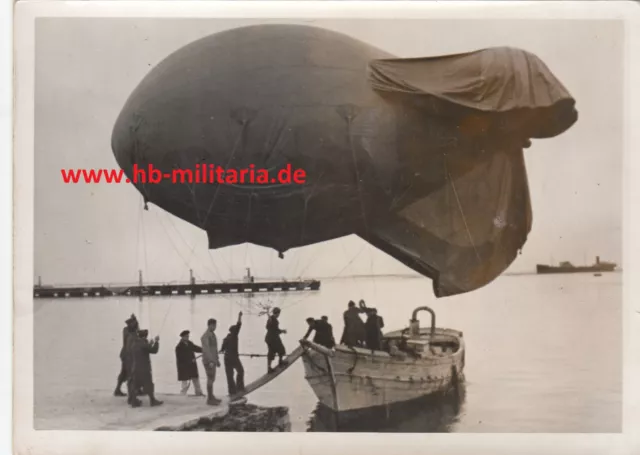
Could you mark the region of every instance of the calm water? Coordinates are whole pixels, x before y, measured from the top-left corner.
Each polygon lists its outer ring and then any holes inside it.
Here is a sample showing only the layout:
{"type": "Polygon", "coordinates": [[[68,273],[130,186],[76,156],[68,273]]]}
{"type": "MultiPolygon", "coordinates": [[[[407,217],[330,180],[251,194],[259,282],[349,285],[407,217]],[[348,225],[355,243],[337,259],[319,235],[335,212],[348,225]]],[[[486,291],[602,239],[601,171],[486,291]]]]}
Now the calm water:
{"type": "MultiPolygon", "coordinates": [[[[289,330],[283,339],[290,351],[306,331],[305,317],[328,315],[338,338],[342,330],[341,315],[349,299],[366,298],[368,305],[378,307],[388,330],[405,327],[414,307],[427,304],[436,311],[438,326],[463,330],[466,342],[466,398],[454,404],[443,402],[394,416],[392,423],[360,422],[359,431],[544,432],[621,432],[622,410],[622,274],[605,274],[598,278],[590,274],[538,276],[534,275],[504,276],[477,292],[446,299],[433,298],[430,280],[417,278],[350,278],[323,281],[321,292],[262,296],[252,298],[211,296],[137,299],[98,299],[40,300],[35,302],[35,383],[36,415],[45,411],[46,403],[58,394],[84,388],[107,394],[112,393],[119,367],[122,322],[133,312],[138,315],[143,327],[160,336],[160,353],[152,358],[157,392],[178,392],[174,350],[180,332],[188,328],[197,344],[209,317],[218,318],[220,342],[241,310],[246,318],[241,334],[241,353],[264,353],[264,316],[258,316],[260,301],[282,307],[281,327],[289,330]]],[[[293,431],[331,431],[331,423],[316,410],[317,400],[303,377],[303,365],[299,361],[277,379],[250,395],[251,403],[289,406],[293,431]]],[[[243,358],[247,383],[266,372],[265,358],[243,358]]],[[[215,387],[216,395],[226,395],[225,376],[219,374],[215,387]]],[[[427,314],[421,322],[428,325],[427,314]]],[[[201,379],[205,374],[199,364],[201,379]]]]}

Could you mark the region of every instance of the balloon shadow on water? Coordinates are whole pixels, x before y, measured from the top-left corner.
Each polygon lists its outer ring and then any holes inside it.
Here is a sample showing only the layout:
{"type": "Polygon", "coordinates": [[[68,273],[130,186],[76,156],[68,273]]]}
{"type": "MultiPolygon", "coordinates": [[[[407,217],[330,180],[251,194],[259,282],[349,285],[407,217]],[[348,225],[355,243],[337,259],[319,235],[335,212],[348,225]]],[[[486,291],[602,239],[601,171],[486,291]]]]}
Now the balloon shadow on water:
{"type": "Polygon", "coordinates": [[[454,431],[454,427],[463,411],[466,397],[466,385],[462,383],[457,391],[451,391],[444,395],[437,395],[422,398],[405,403],[390,405],[388,409],[380,408],[364,411],[336,413],[319,402],[307,422],[307,432],[367,432],[446,433],[454,431]]]}

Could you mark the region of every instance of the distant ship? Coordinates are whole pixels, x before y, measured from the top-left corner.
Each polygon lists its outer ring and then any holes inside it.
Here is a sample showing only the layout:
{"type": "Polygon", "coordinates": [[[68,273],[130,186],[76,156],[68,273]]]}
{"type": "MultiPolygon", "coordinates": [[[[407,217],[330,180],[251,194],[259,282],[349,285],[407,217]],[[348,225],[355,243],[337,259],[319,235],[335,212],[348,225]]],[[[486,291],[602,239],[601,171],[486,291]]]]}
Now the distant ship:
{"type": "Polygon", "coordinates": [[[568,261],[562,262],[558,266],[554,266],[538,264],[537,266],[537,274],[574,273],[601,272],[611,272],[615,270],[617,266],[616,263],[601,261],[599,256],[597,256],[595,264],[588,266],[575,266],[568,261]]]}

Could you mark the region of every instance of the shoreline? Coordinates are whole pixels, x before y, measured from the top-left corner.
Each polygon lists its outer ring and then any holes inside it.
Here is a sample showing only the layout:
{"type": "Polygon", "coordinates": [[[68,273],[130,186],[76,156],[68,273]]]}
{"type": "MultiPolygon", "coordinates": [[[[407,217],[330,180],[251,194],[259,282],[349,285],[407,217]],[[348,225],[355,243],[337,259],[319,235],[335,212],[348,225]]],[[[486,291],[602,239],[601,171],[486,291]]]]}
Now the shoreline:
{"type": "Polygon", "coordinates": [[[126,397],[116,397],[104,390],[86,390],[79,392],[59,390],[54,398],[36,404],[34,415],[34,429],[39,430],[60,430],[113,431],[123,430],[146,431],[190,431],[194,430],[215,431],[216,427],[223,431],[290,431],[289,410],[286,406],[266,407],[248,404],[245,397],[230,403],[228,397],[223,397],[219,406],[208,406],[204,398],[191,395],[186,396],[178,394],[158,393],[157,398],[164,404],[151,408],[147,397],[141,397],[143,404],[140,408],[132,408],[126,404],[126,397]]]}

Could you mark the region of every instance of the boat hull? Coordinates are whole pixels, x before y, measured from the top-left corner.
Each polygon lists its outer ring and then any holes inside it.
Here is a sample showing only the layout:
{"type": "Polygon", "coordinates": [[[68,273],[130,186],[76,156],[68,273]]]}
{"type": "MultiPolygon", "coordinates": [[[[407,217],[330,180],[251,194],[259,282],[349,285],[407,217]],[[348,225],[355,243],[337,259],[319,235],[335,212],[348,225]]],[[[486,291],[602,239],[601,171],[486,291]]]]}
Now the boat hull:
{"type": "MultiPolygon", "coordinates": [[[[461,333],[447,329],[436,329],[435,338],[458,346],[443,349],[422,358],[408,358],[403,360],[390,356],[387,352],[337,346],[330,356],[314,348],[313,342],[303,357],[305,377],[321,404],[337,412],[344,412],[369,409],[407,402],[439,393],[445,393],[462,380],[464,365],[464,345],[461,333]]],[[[385,335],[385,338],[400,337],[399,331],[385,335]]]]}

